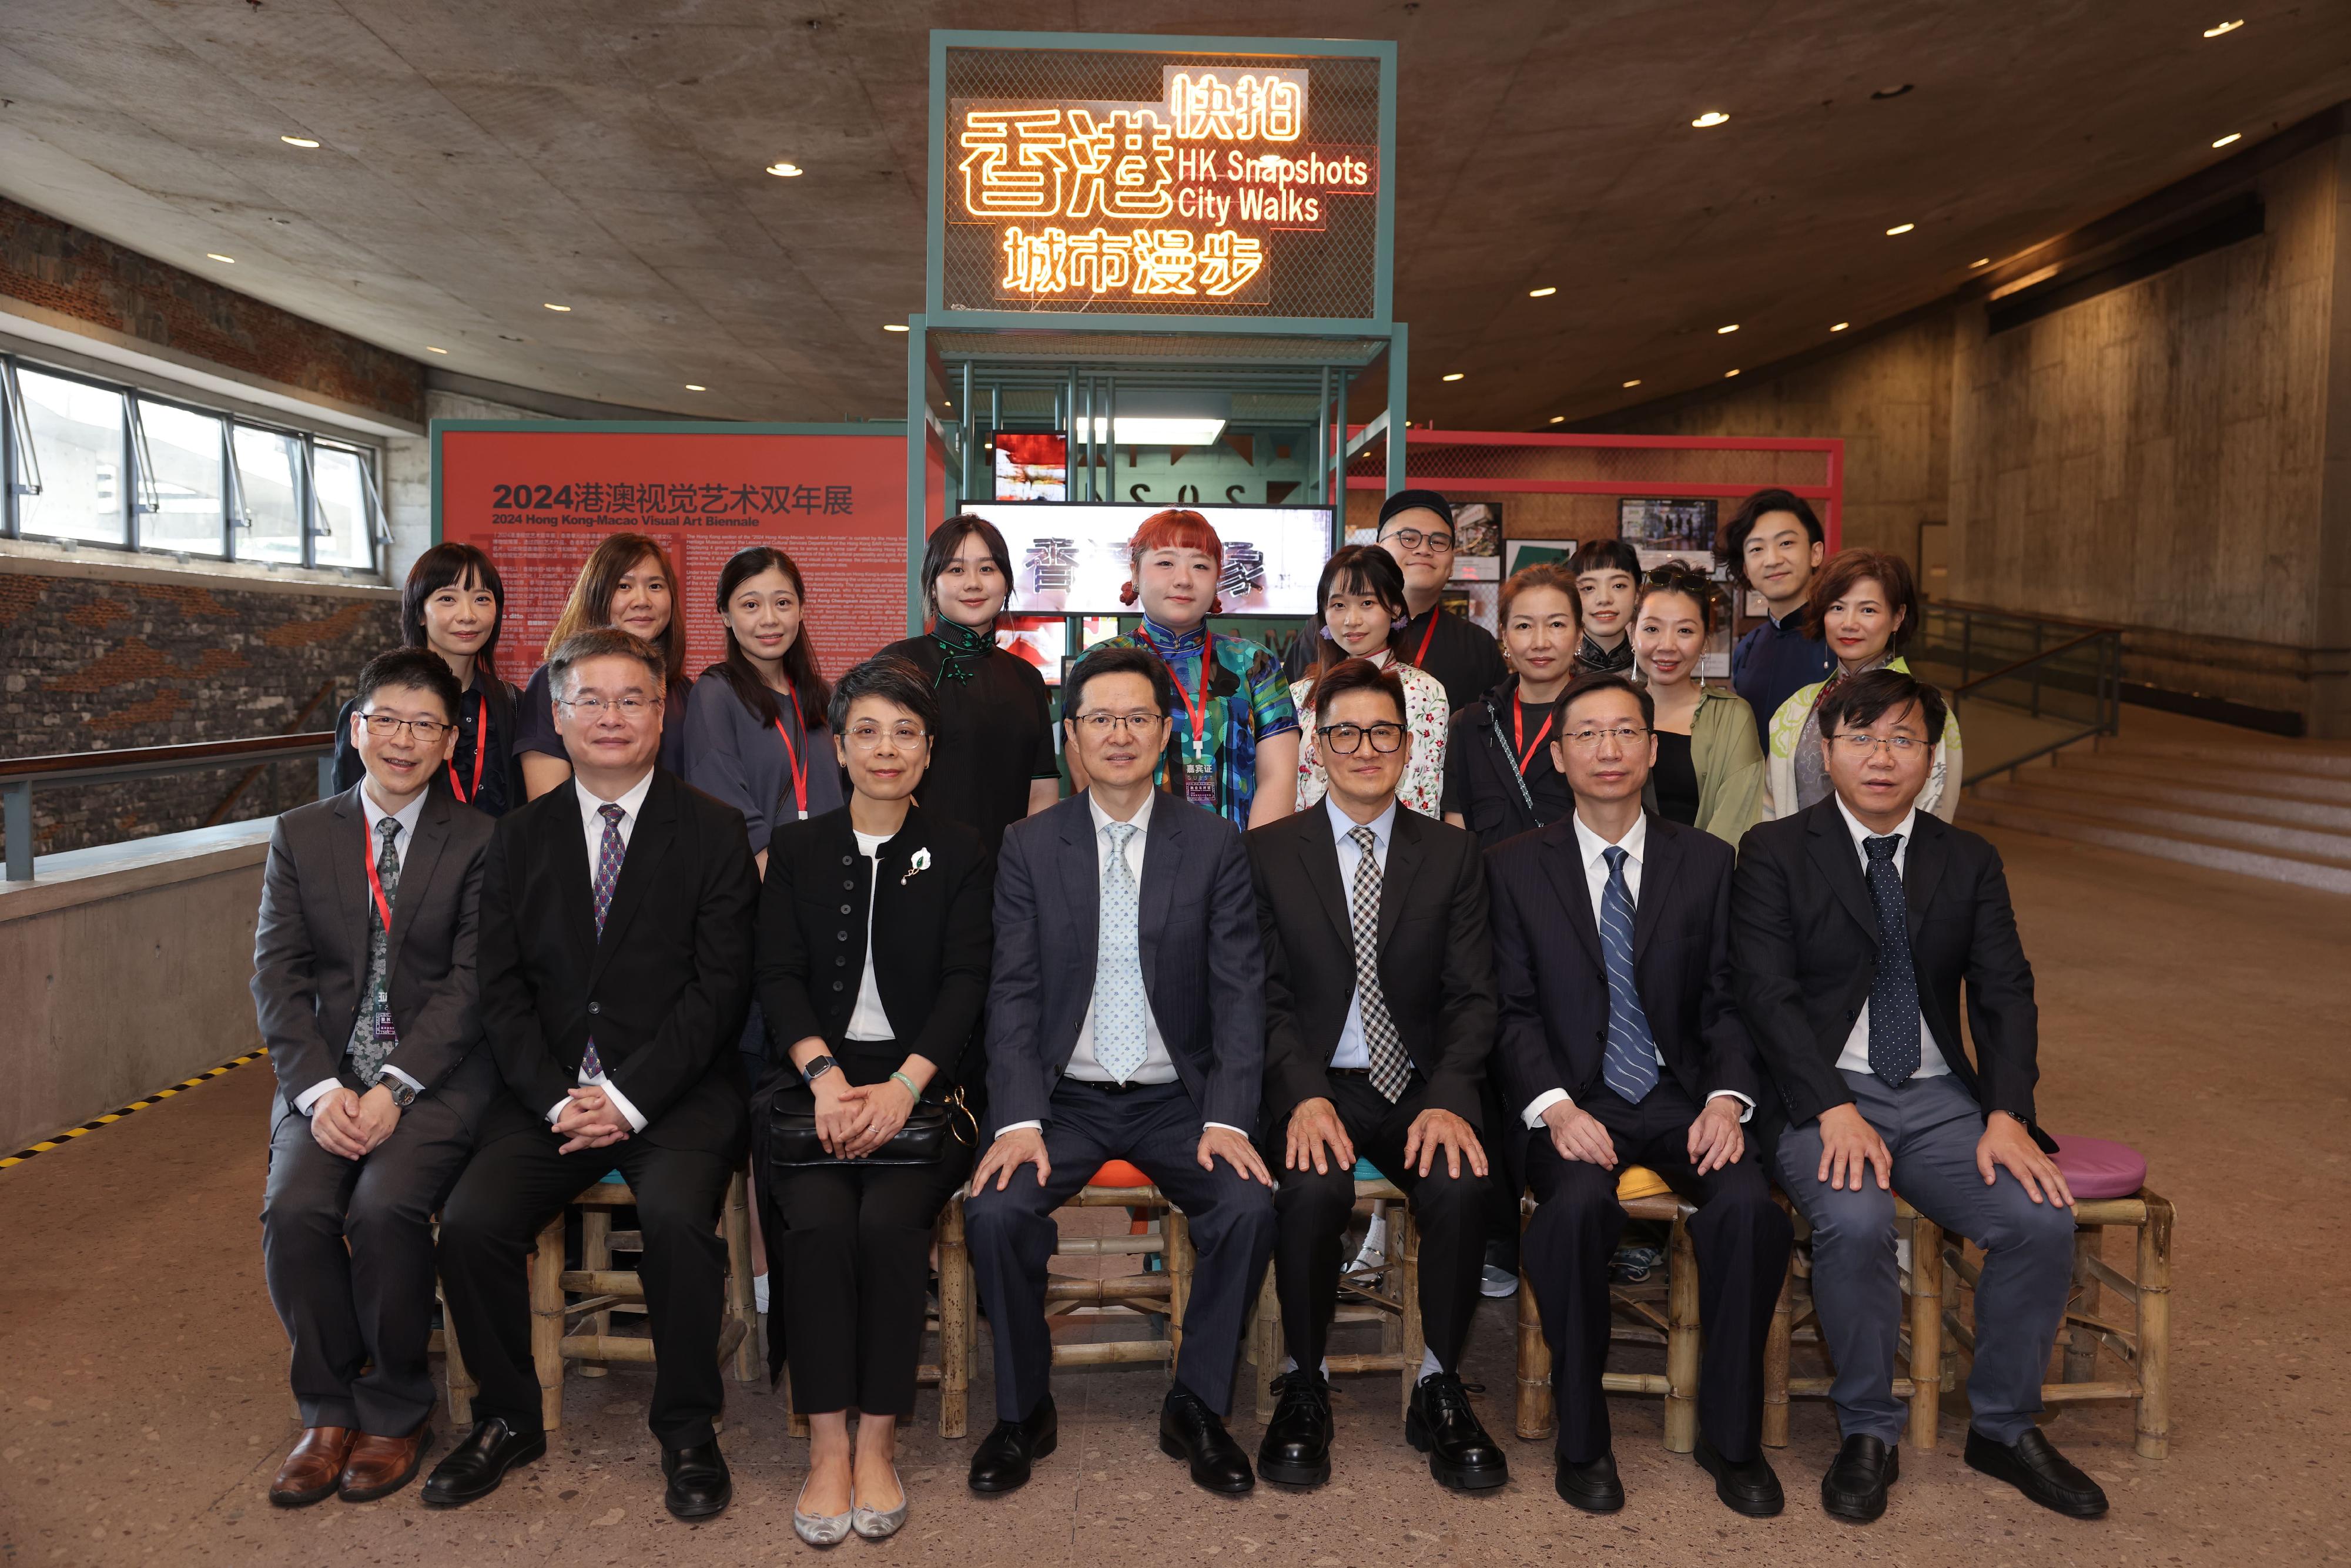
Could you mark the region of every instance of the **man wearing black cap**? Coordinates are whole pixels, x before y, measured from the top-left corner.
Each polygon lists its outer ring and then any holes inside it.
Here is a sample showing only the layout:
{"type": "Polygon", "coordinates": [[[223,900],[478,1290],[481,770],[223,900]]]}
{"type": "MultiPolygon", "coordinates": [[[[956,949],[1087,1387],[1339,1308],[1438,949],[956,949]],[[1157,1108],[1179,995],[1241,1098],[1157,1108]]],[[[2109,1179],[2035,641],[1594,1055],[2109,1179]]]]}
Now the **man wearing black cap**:
{"type": "MultiPolygon", "coordinates": [[[[1404,657],[1436,677],[1445,688],[1449,709],[1472,702],[1502,681],[1508,673],[1494,637],[1473,622],[1438,609],[1438,599],[1453,570],[1456,539],[1451,505],[1444,496],[1431,490],[1405,489],[1388,497],[1378,516],[1377,542],[1397,559],[1404,572],[1409,618],[1399,640],[1404,657]]],[[[1285,672],[1292,680],[1304,678],[1316,655],[1314,639],[1300,638],[1285,661],[1285,672]]]]}

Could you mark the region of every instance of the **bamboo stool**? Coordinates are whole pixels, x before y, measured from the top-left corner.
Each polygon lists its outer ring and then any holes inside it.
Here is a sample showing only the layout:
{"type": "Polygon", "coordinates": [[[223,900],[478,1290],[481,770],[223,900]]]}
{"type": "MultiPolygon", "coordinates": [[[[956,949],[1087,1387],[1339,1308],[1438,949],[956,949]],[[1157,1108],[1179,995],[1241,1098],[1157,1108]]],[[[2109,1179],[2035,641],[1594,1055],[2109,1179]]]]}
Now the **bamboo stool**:
{"type": "Polygon", "coordinates": [[[1184,1307],[1191,1287],[1194,1261],[1186,1218],[1137,1168],[1124,1160],[1106,1163],[1065,1207],[1155,1210],[1160,1228],[1158,1234],[1059,1238],[1055,1257],[1161,1256],[1164,1270],[1086,1279],[1061,1276],[1050,1277],[1044,1291],[1048,1319],[1086,1320],[1112,1312],[1132,1312],[1160,1320],[1165,1332],[1162,1338],[1052,1345],[1052,1366],[1165,1362],[1172,1376],[1180,1356],[1184,1307]]]}
{"type": "MultiPolygon", "coordinates": [[[[1387,1263],[1377,1278],[1342,1272],[1333,1324],[1375,1321],[1380,1325],[1381,1348],[1377,1352],[1326,1354],[1332,1375],[1388,1373],[1399,1375],[1400,1413],[1407,1412],[1426,1350],[1417,1286],[1419,1241],[1416,1225],[1403,1192],[1384,1177],[1358,1177],[1353,1185],[1356,1201],[1370,1201],[1375,1215],[1384,1212],[1388,1221],[1387,1263]]],[[[1270,1420],[1276,1406],[1272,1385],[1285,1349],[1273,1267],[1270,1264],[1253,1311],[1253,1324],[1247,1336],[1253,1364],[1259,1421],[1270,1420]]]]}
{"type": "MultiPolygon", "coordinates": [[[[1955,1386],[1955,1369],[1945,1344],[1943,1234],[1939,1227],[1896,1196],[1896,1226],[1908,1228],[1911,1266],[1901,1272],[1899,1288],[1907,1301],[1907,1332],[1897,1347],[1907,1374],[1893,1379],[1892,1396],[1910,1403],[1906,1443],[1916,1448],[1934,1448],[1941,1394],[1955,1386]]],[[[1761,1441],[1769,1448],[1788,1445],[1790,1398],[1828,1398],[1834,1379],[1829,1375],[1792,1377],[1790,1363],[1794,1343],[1822,1344],[1810,1293],[1810,1228],[1802,1212],[1791,1209],[1796,1241],[1766,1342],[1761,1441]]]]}
{"type": "MultiPolygon", "coordinates": [[[[1619,1203],[1629,1218],[1670,1224],[1667,1282],[1611,1285],[1610,1301],[1620,1322],[1611,1332],[1611,1343],[1664,1344],[1667,1353],[1666,1374],[1604,1372],[1603,1393],[1661,1396],[1665,1398],[1664,1447],[1672,1453],[1692,1452],[1697,1437],[1696,1396],[1700,1357],[1700,1328],[1696,1260],[1686,1221],[1696,1207],[1669,1191],[1661,1178],[1643,1167],[1628,1166],[1619,1176],[1619,1203]]],[[[1519,1290],[1516,1433],[1523,1440],[1540,1440],[1557,1432],[1552,1361],[1532,1286],[1522,1267],[1519,1290]]],[[[1522,1231],[1537,1207],[1531,1195],[1521,1198],[1522,1231]]]]}
{"type": "MultiPolygon", "coordinates": [[[[428,1354],[441,1353],[444,1359],[444,1403],[450,1421],[461,1429],[472,1425],[471,1399],[479,1386],[468,1372],[450,1322],[446,1300],[436,1272],[434,1295],[441,1304],[444,1327],[433,1331],[428,1341],[428,1354]]],[[[436,1218],[434,1229],[437,1242],[438,1226],[436,1218]]]]}
{"type": "MultiPolygon", "coordinates": [[[[939,1360],[916,1366],[917,1386],[940,1388],[938,1427],[942,1438],[960,1438],[967,1435],[968,1388],[975,1368],[973,1281],[965,1229],[964,1195],[958,1191],[943,1209],[935,1227],[939,1307],[935,1313],[926,1313],[925,1333],[938,1334],[939,1360]]],[[[808,1416],[792,1408],[788,1377],[779,1385],[788,1416],[788,1436],[804,1438],[810,1435],[808,1416]]]]}
{"type": "MultiPolygon", "coordinates": [[[[582,1207],[581,1269],[564,1270],[564,1213],[559,1212],[540,1232],[530,1268],[533,1360],[541,1384],[543,1421],[549,1429],[560,1425],[564,1358],[582,1361],[582,1375],[603,1376],[609,1361],[652,1362],[656,1357],[650,1337],[612,1333],[613,1312],[643,1312],[643,1290],[635,1270],[611,1268],[613,1250],[641,1250],[641,1233],[611,1229],[610,1210],[635,1203],[626,1182],[610,1177],[590,1186],[566,1207],[582,1207]],[[580,1325],[567,1333],[566,1324],[576,1318],[580,1325]],[[569,1292],[580,1292],[580,1301],[566,1301],[569,1292]]],[[[729,1178],[721,1219],[728,1254],[726,1313],[716,1354],[723,1361],[732,1356],[735,1381],[752,1384],[758,1377],[758,1334],[752,1291],[745,1175],[739,1168],[729,1178]]]]}

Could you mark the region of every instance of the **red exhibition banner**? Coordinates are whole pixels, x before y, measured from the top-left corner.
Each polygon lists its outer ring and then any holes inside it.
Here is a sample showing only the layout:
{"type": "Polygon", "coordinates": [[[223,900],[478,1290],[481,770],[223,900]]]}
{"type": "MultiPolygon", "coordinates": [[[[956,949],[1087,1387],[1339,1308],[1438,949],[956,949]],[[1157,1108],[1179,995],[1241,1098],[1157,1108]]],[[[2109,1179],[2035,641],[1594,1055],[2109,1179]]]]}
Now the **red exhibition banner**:
{"type": "Polygon", "coordinates": [[[903,434],[886,425],[872,434],[594,424],[540,423],[452,424],[436,428],[436,517],[439,539],[475,544],[497,564],[507,594],[500,673],[519,685],[536,666],[580,565],[606,535],[625,530],[648,534],[668,549],[682,578],[677,612],[686,627],[689,676],[724,657],[724,632],[714,603],[717,579],[726,559],[753,544],[780,547],[800,566],[807,591],[806,625],[824,672],[832,677],[906,632],[906,460],[903,434]]]}

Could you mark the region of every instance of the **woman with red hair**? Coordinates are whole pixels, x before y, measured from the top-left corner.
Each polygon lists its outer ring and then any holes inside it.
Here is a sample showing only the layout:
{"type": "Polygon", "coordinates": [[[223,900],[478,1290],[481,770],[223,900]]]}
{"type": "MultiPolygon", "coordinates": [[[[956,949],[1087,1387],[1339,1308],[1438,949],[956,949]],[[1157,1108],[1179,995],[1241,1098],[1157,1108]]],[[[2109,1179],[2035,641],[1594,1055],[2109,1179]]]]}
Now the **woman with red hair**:
{"type": "MultiPolygon", "coordinates": [[[[1206,620],[1221,608],[1217,588],[1223,570],[1223,544],[1211,524],[1196,511],[1170,509],[1148,517],[1130,540],[1130,578],[1121,598],[1143,610],[1141,629],[1102,644],[1141,647],[1166,664],[1179,696],[1175,741],[1182,760],[1182,795],[1244,829],[1285,818],[1295,809],[1300,740],[1298,721],[1280,662],[1260,644],[1209,631],[1206,620]]],[[[1074,752],[1069,753],[1074,789],[1085,784],[1074,752]]],[[[1163,768],[1162,786],[1176,789],[1163,768]]]]}

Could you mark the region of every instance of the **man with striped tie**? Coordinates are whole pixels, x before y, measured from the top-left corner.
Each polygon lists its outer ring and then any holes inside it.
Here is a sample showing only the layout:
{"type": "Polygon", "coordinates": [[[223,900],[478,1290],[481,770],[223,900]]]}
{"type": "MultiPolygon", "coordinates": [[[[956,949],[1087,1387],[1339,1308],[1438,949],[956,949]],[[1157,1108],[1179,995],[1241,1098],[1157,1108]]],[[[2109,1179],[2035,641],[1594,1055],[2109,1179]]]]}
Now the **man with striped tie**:
{"type": "Polygon", "coordinates": [[[1573,682],[1560,696],[1552,758],[1574,793],[1574,815],[1489,851],[1502,1077],[1529,1132],[1527,1170],[1538,1206],[1522,1252],[1552,1354],[1559,1416],[1555,1487],[1563,1501],[1594,1513],[1623,1507],[1601,1380],[1611,1334],[1607,1267],[1627,1218],[1616,1197],[1620,1172],[1639,1165],[1698,1206],[1688,1226],[1696,1251],[1705,1344],[1699,1379],[1698,1458],[1729,1509],[1757,1518],[1781,1511],[1783,1493],[1760,1447],[1763,1344],[1791,1248],[1791,1223],[1774,1203],[1744,1126],[1764,1092],[1756,1053],[1731,996],[1729,937],[1733,852],[1720,841],[1642,809],[1656,750],[1650,697],[1621,674],[1591,674],[1573,682]]]}
{"type": "Polygon", "coordinates": [[[727,1506],[732,1484],[714,1433],[723,1397],[716,1351],[723,1319],[726,1249],[716,1231],[727,1183],[747,1144],[747,1092],[737,1044],[749,1002],[758,887],[743,816],[658,768],[666,675],[660,653],[627,632],[604,628],[567,638],[548,662],[555,723],[574,766],[570,779],[498,821],[484,868],[478,967],[482,1023],[506,1087],[485,1116],[477,1151],[443,1209],[440,1265],[453,1325],[477,1385],[473,1428],[427,1478],[423,1500],[437,1507],[470,1502],[496,1490],[507,1469],[545,1453],[539,1384],[532,1364],[525,1260],[539,1229],[586,1187],[617,1169],[633,1192],[643,1239],[642,1278],[656,1362],[648,1423],[661,1445],[667,1508],[680,1519],[709,1518],[727,1506]]]}

